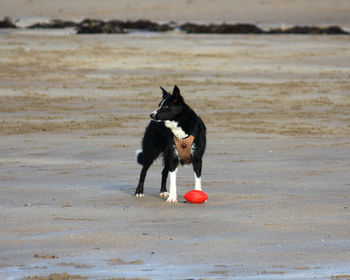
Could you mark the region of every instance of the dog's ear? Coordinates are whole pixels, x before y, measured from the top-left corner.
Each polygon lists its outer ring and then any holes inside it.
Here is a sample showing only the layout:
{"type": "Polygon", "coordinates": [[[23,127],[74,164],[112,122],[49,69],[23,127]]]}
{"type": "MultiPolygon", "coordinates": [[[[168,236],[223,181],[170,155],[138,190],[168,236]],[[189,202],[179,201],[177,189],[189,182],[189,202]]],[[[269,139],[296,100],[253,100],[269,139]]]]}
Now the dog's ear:
{"type": "Polygon", "coordinates": [[[172,96],[175,103],[178,104],[183,103],[184,101],[182,96],[181,96],[179,88],[175,85],[174,87],[172,96]]]}
{"type": "Polygon", "coordinates": [[[174,86],[173,91],[173,95],[176,95],[174,94],[179,95],[180,95],[180,91],[178,87],[175,85],[174,86]]]}
{"type": "Polygon", "coordinates": [[[160,87],[160,88],[162,91],[163,95],[163,99],[170,95],[164,88],[160,87]]]}

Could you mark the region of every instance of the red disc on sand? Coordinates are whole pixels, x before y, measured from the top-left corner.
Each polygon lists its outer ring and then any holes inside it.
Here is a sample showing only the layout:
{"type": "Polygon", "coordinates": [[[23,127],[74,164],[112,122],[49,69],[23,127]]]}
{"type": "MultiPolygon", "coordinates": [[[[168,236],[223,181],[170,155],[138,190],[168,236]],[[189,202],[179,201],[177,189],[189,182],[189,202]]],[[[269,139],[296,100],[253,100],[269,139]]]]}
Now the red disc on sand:
{"type": "Polygon", "coordinates": [[[205,192],[197,190],[193,190],[188,192],[184,195],[184,197],[187,201],[191,203],[198,204],[205,202],[208,198],[208,196],[205,192]]]}

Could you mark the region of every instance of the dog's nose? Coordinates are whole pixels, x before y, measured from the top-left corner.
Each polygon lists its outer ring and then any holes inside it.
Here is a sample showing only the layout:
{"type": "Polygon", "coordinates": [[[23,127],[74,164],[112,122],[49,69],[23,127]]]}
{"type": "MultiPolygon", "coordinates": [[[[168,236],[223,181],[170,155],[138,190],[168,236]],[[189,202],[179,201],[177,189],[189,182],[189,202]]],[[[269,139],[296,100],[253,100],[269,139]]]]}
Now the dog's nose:
{"type": "Polygon", "coordinates": [[[150,116],[151,119],[155,119],[155,113],[151,113],[150,116]]]}

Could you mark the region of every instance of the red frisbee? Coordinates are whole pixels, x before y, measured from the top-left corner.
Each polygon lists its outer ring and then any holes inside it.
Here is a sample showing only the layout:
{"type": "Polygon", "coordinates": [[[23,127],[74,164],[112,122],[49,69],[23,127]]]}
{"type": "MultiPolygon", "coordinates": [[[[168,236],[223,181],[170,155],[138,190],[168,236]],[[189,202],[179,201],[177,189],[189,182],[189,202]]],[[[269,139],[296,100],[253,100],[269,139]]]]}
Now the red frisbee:
{"type": "Polygon", "coordinates": [[[198,204],[205,202],[208,198],[208,196],[205,192],[197,190],[193,190],[188,192],[184,195],[184,197],[189,203],[198,204]]]}

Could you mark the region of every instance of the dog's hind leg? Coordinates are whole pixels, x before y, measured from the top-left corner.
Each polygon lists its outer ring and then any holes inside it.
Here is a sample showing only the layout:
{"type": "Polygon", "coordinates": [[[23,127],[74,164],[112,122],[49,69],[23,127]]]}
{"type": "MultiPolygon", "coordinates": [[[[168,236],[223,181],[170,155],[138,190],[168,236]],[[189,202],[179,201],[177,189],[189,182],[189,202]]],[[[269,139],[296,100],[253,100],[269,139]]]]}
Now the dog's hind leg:
{"type": "Polygon", "coordinates": [[[144,195],[144,183],[146,176],[148,170],[152,163],[144,163],[141,171],[138,185],[135,192],[135,196],[138,197],[143,197],[144,195]]]}
{"type": "Polygon", "coordinates": [[[168,197],[169,195],[169,193],[167,191],[166,184],[169,170],[168,166],[165,165],[162,172],[162,178],[161,183],[160,196],[163,197],[168,197]]]}

